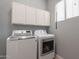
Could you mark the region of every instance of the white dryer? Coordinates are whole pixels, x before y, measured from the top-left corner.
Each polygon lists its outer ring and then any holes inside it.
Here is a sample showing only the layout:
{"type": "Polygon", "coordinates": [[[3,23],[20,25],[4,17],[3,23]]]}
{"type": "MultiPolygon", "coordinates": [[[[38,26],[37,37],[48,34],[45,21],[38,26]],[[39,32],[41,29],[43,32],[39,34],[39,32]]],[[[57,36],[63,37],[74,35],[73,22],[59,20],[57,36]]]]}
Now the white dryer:
{"type": "Polygon", "coordinates": [[[55,35],[51,34],[46,34],[48,33],[44,30],[36,30],[35,33],[35,35],[38,41],[37,46],[38,59],[53,59],[55,55],[55,35]]]}
{"type": "Polygon", "coordinates": [[[37,42],[35,37],[30,34],[33,32],[29,31],[26,31],[20,30],[18,31],[14,31],[12,35],[13,36],[10,36],[7,40],[7,47],[6,52],[7,58],[5,59],[37,59],[37,42]]]}

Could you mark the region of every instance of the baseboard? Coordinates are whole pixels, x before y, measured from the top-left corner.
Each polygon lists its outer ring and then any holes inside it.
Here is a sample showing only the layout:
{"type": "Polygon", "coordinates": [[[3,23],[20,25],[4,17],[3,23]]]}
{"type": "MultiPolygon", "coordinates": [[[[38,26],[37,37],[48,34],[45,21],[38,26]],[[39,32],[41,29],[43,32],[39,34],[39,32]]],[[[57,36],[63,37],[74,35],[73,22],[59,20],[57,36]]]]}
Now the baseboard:
{"type": "Polygon", "coordinates": [[[57,54],[56,57],[58,59],[64,59],[64,58],[57,54]]]}
{"type": "Polygon", "coordinates": [[[0,55],[0,58],[6,58],[6,56],[4,55],[0,55]]]}

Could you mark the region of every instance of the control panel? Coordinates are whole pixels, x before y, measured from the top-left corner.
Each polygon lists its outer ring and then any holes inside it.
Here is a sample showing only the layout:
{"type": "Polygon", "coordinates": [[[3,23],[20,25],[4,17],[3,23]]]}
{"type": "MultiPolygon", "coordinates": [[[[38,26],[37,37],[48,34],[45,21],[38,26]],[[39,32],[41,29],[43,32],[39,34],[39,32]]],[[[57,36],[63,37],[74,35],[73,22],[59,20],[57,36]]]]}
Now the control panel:
{"type": "Polygon", "coordinates": [[[12,32],[12,36],[28,36],[32,35],[32,30],[15,30],[12,32]]]}

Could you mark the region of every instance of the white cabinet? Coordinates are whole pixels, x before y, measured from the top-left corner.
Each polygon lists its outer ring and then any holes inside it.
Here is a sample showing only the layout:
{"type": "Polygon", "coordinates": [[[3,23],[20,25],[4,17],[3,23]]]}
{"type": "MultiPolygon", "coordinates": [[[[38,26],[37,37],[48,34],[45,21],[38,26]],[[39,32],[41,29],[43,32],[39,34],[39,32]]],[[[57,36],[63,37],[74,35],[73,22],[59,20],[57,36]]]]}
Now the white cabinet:
{"type": "Polygon", "coordinates": [[[12,6],[12,23],[15,24],[13,23],[18,24],[25,24],[25,5],[19,3],[15,3],[15,1],[12,6]]]}
{"type": "Polygon", "coordinates": [[[37,18],[36,25],[42,25],[43,27],[44,23],[44,12],[39,9],[37,9],[37,15],[36,20],[37,18]]]}
{"type": "Polygon", "coordinates": [[[50,24],[50,13],[44,10],[38,9],[31,7],[30,7],[26,5],[14,2],[13,1],[12,10],[12,24],[17,24],[28,25],[32,25],[45,26],[49,26],[50,24]]]}
{"type": "Polygon", "coordinates": [[[25,16],[26,21],[25,19],[26,24],[31,25],[36,25],[36,9],[28,6],[26,6],[26,13],[25,11],[26,18],[25,16]]]}
{"type": "Polygon", "coordinates": [[[50,24],[50,14],[48,12],[43,10],[37,9],[37,18],[36,16],[37,21],[36,24],[38,25],[45,26],[49,26],[50,24]]]}
{"type": "Polygon", "coordinates": [[[46,11],[44,11],[44,23],[45,21],[44,25],[50,26],[50,13],[46,11]]]}

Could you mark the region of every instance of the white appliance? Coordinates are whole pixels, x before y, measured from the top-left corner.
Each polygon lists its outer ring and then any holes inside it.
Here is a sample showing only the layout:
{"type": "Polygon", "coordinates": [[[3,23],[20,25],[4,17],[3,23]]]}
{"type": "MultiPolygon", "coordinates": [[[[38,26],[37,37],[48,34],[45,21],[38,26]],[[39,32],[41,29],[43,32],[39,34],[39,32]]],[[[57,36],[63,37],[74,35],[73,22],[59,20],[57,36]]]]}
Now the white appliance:
{"type": "Polygon", "coordinates": [[[35,37],[33,36],[32,35],[32,31],[28,30],[17,30],[13,31],[12,37],[11,35],[7,40],[7,48],[6,52],[7,58],[5,59],[37,59],[37,42],[35,37]]]}
{"type": "Polygon", "coordinates": [[[56,35],[51,34],[47,34],[46,30],[36,30],[34,33],[36,37],[38,42],[37,45],[38,49],[37,47],[37,54],[38,52],[37,56],[38,54],[38,59],[53,59],[55,54],[55,38],[54,40],[55,36],[56,35]]]}

